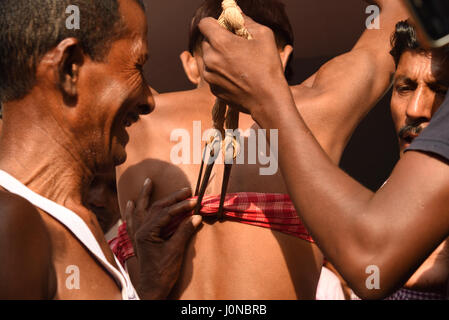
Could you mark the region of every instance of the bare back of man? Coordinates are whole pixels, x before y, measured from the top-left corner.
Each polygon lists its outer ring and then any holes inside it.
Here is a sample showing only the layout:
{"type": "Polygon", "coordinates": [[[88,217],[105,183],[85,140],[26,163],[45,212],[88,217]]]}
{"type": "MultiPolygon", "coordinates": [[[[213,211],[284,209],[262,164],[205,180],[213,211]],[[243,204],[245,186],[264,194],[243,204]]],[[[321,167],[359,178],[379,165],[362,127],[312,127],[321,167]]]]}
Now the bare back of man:
{"type": "MultiPolygon", "coordinates": [[[[276,231],[231,221],[223,221],[204,225],[189,246],[180,279],[171,297],[183,299],[314,299],[316,287],[322,264],[322,256],[316,245],[298,238],[276,231]]],[[[393,60],[389,56],[389,38],[395,22],[404,16],[402,9],[394,5],[383,12],[384,29],[377,31],[366,31],[352,51],[327,63],[313,76],[302,84],[292,88],[298,108],[324,149],[337,164],[344,148],[358,122],[376,102],[388,87],[394,68],[393,60]],[[342,80],[347,81],[347,90],[342,90],[342,80]],[[360,105],[358,112],[354,112],[354,105],[360,105]],[[372,44],[374,38],[379,42],[372,44]]],[[[201,87],[191,91],[163,94],[155,97],[157,107],[151,118],[147,117],[130,129],[131,142],[128,146],[128,160],[118,170],[120,204],[123,209],[129,199],[134,199],[139,193],[144,180],[149,177],[153,180],[155,187],[151,202],[181,187],[195,188],[201,163],[192,161],[199,149],[194,147],[195,137],[201,139],[202,132],[212,127],[211,109],[215,100],[208,87],[201,87]],[[180,141],[171,141],[172,133],[182,128],[189,138],[190,163],[173,164],[173,149],[180,141]],[[201,123],[201,133],[195,132],[194,122],[201,123]]],[[[256,164],[237,164],[233,166],[228,192],[288,193],[278,169],[274,175],[260,175],[260,169],[268,166],[257,158],[256,164]]],[[[211,195],[220,195],[223,173],[223,165],[215,165],[206,194],[211,195]]],[[[240,128],[243,132],[251,128],[257,132],[257,127],[251,117],[241,114],[240,128]]],[[[245,148],[246,160],[249,150],[245,148]]]]}
{"type": "MultiPolygon", "coordinates": [[[[315,245],[294,237],[272,230],[229,221],[218,223],[206,223],[195,237],[188,249],[181,277],[175,290],[172,294],[172,298],[193,299],[279,299],[314,298],[315,289],[321,267],[321,255],[315,245]]],[[[182,187],[195,188],[201,164],[172,164],[171,155],[172,148],[179,142],[170,142],[171,134],[181,127],[189,132],[190,138],[194,136],[193,122],[201,123],[204,130],[211,128],[210,110],[216,98],[205,88],[191,91],[159,95],[155,98],[158,107],[151,118],[145,118],[132,129],[131,136],[136,137],[129,147],[127,164],[119,169],[119,189],[122,202],[135,197],[146,177],[150,177],[155,185],[152,202],[182,187]],[[178,179],[179,186],[168,182],[182,174],[185,179],[178,179]]],[[[260,176],[258,171],[262,164],[252,164],[234,165],[228,191],[232,193],[245,192],[276,193],[287,193],[279,172],[272,176],[260,176]]],[[[223,165],[215,165],[206,194],[211,195],[220,194],[223,165]]],[[[249,116],[241,116],[240,127],[243,131],[255,125],[249,116]]],[[[191,142],[189,151],[192,155],[194,151],[191,142]]]]}

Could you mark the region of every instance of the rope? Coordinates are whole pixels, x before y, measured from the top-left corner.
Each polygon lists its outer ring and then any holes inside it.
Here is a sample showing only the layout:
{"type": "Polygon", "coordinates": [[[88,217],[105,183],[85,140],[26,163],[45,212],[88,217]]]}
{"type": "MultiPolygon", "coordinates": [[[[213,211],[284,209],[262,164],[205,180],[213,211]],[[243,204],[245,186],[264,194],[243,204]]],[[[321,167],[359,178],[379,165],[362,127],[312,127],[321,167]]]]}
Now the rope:
{"type": "MultiPolygon", "coordinates": [[[[224,125],[226,122],[226,128],[233,131],[238,128],[239,116],[239,112],[234,108],[228,108],[226,102],[218,98],[212,110],[212,117],[215,129],[219,131],[222,134],[223,140],[222,150],[225,158],[225,163],[229,163],[231,159],[229,159],[226,155],[231,143],[234,151],[233,154],[233,160],[237,157],[240,147],[235,137],[225,134],[224,125]]],[[[222,7],[223,11],[218,20],[218,23],[223,27],[241,37],[249,40],[253,39],[251,35],[244,25],[244,19],[240,9],[235,0],[222,0],[222,7]]]]}
{"type": "MultiPolygon", "coordinates": [[[[195,214],[199,214],[203,197],[211,174],[218,151],[220,147],[223,154],[225,165],[219,208],[217,216],[221,222],[224,216],[223,211],[223,207],[233,161],[236,159],[240,151],[240,145],[234,135],[235,130],[238,129],[239,117],[239,112],[234,108],[230,108],[224,100],[217,98],[212,111],[213,126],[217,131],[214,136],[210,137],[206,147],[210,149],[210,157],[215,159],[207,165],[203,181],[201,179],[204,166],[204,154],[200,171],[195,194],[198,195],[198,203],[195,210],[195,214]],[[217,132],[221,132],[221,142],[219,136],[217,132]],[[224,129],[225,125],[229,130],[224,129]]],[[[240,9],[235,0],[223,0],[222,5],[223,11],[218,20],[219,24],[223,27],[239,36],[249,40],[252,38],[249,32],[244,25],[244,19],[240,9]]]]}
{"type": "Polygon", "coordinates": [[[218,20],[218,23],[223,27],[243,38],[250,40],[253,39],[249,32],[244,25],[244,19],[240,9],[237,4],[235,0],[223,0],[222,7],[223,11],[218,20]]]}

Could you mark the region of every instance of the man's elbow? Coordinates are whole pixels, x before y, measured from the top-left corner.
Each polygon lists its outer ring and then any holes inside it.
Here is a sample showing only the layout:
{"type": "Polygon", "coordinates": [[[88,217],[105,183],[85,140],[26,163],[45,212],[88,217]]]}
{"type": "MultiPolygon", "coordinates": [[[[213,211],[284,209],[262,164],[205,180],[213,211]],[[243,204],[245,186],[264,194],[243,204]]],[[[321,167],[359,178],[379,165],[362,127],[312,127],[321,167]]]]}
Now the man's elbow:
{"type": "Polygon", "coordinates": [[[353,292],[362,300],[381,300],[385,299],[388,295],[387,292],[384,291],[380,289],[376,289],[370,290],[366,288],[358,288],[356,289],[352,288],[353,292]]]}
{"type": "Polygon", "coordinates": [[[385,257],[381,254],[375,254],[374,251],[368,260],[368,255],[364,255],[367,259],[362,258],[352,265],[354,266],[351,270],[347,270],[347,282],[356,295],[363,300],[378,300],[386,298],[394,292],[400,284],[401,280],[398,280],[397,274],[391,267],[393,266],[389,263],[385,263],[385,257]]]}
{"type": "Polygon", "coordinates": [[[387,285],[383,285],[381,284],[378,288],[369,286],[371,285],[364,284],[358,285],[354,287],[352,287],[353,292],[361,299],[364,300],[382,300],[388,297],[392,294],[397,290],[396,288],[391,286],[391,284],[387,285]]]}
{"type": "Polygon", "coordinates": [[[371,229],[366,231],[363,238],[356,241],[357,245],[347,248],[346,254],[341,262],[345,262],[342,266],[342,274],[349,286],[358,297],[364,300],[372,300],[383,299],[393,292],[397,283],[395,276],[396,272],[389,256],[384,253],[389,252],[385,246],[385,242],[379,241],[380,238],[385,237],[382,232],[372,232],[376,230],[371,229]]]}

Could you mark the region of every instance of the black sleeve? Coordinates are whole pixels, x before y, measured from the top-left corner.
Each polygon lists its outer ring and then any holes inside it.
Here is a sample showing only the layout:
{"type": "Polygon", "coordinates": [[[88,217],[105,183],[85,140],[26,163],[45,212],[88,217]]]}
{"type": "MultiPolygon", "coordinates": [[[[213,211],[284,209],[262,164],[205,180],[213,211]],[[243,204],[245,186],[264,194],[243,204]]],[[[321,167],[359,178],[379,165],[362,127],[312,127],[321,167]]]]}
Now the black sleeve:
{"type": "Polygon", "coordinates": [[[434,115],[428,127],[424,129],[422,133],[417,137],[406,151],[418,151],[434,153],[442,157],[447,160],[449,160],[449,92],[446,96],[445,100],[439,109],[434,115]]]}

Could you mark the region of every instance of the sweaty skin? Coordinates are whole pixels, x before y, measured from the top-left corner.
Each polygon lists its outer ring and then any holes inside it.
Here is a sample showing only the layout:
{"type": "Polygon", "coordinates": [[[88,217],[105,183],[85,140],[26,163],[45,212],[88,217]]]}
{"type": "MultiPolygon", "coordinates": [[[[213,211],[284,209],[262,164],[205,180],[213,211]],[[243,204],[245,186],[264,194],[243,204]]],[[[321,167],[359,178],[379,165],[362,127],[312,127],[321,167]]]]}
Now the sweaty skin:
{"type": "MultiPolygon", "coordinates": [[[[316,287],[322,263],[322,255],[315,245],[278,232],[233,222],[205,224],[189,246],[179,282],[172,294],[171,298],[190,299],[314,299],[316,287]]],[[[318,72],[303,83],[290,89],[299,109],[324,150],[329,154],[334,164],[338,164],[343,150],[358,122],[378,101],[389,86],[394,69],[393,59],[388,55],[390,35],[397,21],[406,18],[406,12],[396,3],[377,1],[382,8],[382,30],[366,30],[353,49],[347,53],[332,60],[320,68],[318,72]]],[[[155,185],[151,202],[176,189],[182,187],[195,187],[200,165],[173,165],[170,159],[170,151],[178,142],[170,142],[170,134],[175,129],[183,128],[193,137],[193,121],[201,121],[203,131],[211,127],[211,109],[215,100],[207,86],[192,91],[163,94],[156,97],[156,110],[151,117],[144,118],[130,130],[131,141],[128,147],[128,161],[117,170],[120,203],[122,210],[127,201],[136,197],[145,178],[150,177],[155,185]]],[[[279,171],[273,176],[260,176],[259,171],[260,165],[246,165],[233,165],[229,188],[229,192],[265,192],[286,193],[287,189],[279,171]]],[[[206,194],[219,195],[223,166],[217,165],[214,169],[206,194]]],[[[241,114],[240,129],[259,128],[251,117],[241,114]]],[[[288,150],[292,147],[284,145],[279,150],[288,150]]],[[[190,149],[192,155],[193,148],[191,144],[190,149]]]]}
{"type": "Polygon", "coordinates": [[[361,298],[383,298],[405,283],[413,273],[449,234],[449,208],[446,203],[449,196],[449,167],[446,161],[427,153],[412,151],[407,153],[400,159],[387,183],[376,194],[366,189],[338,168],[328,157],[307,126],[298,110],[294,99],[282,74],[282,67],[272,60],[276,53],[272,34],[265,28],[247,19],[247,27],[256,36],[254,42],[243,42],[233,35],[222,32],[215,19],[202,19],[200,29],[208,41],[203,44],[204,61],[207,68],[205,79],[217,95],[233,103],[245,106],[259,125],[265,129],[282,128],[279,136],[280,148],[290,152],[280,154],[279,161],[284,180],[297,210],[327,258],[361,298]],[[374,266],[379,272],[379,288],[373,289],[366,285],[374,266]],[[259,52],[264,48],[264,55],[254,56],[253,52],[259,52]],[[240,77],[242,70],[249,76],[244,79],[240,77]],[[226,70],[226,78],[221,75],[226,70]],[[262,74],[266,77],[261,81],[262,74]]]}

